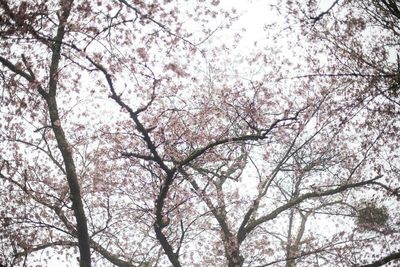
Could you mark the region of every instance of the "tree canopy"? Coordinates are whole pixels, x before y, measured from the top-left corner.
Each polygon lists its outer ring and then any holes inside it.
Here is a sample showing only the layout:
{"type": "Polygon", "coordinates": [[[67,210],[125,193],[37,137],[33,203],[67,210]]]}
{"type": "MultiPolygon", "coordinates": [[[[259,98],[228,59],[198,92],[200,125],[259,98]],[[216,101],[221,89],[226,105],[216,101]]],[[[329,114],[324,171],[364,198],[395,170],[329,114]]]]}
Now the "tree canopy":
{"type": "Polygon", "coordinates": [[[69,266],[147,266],[264,266],[380,266],[399,263],[400,209],[399,113],[400,109],[400,4],[396,0],[264,1],[265,20],[252,24],[264,30],[257,33],[254,43],[248,44],[247,28],[241,28],[242,8],[256,4],[256,1],[243,1],[242,6],[219,0],[188,1],[114,0],[110,1],[36,0],[17,1],[0,0],[0,220],[0,267],[46,265],[56,255],[69,266]]]}

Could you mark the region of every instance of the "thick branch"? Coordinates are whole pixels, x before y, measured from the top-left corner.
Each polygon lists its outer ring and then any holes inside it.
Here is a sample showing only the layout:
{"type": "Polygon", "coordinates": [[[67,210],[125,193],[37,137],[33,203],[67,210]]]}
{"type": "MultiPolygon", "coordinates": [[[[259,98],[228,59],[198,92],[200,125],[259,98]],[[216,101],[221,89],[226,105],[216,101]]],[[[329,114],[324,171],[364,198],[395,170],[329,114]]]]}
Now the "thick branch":
{"type": "Polygon", "coordinates": [[[330,12],[335,6],[336,5],[338,4],[339,0],[335,0],[337,1],[334,1],[330,7],[325,11],[320,13],[319,15],[315,17],[311,17],[311,18],[313,21],[315,23],[321,19],[326,15],[330,13],[330,12]]]}
{"type": "Polygon", "coordinates": [[[165,181],[161,186],[160,191],[155,202],[155,209],[156,219],[153,226],[158,240],[162,246],[170,261],[174,267],[181,267],[177,252],[176,254],[173,249],[162,230],[167,226],[167,222],[165,222],[165,216],[163,212],[163,207],[165,203],[169,189],[173,181],[175,173],[170,173],[166,176],[165,181]]]}
{"type": "Polygon", "coordinates": [[[121,153],[122,157],[129,158],[133,157],[134,158],[143,159],[149,161],[155,161],[155,158],[151,156],[145,155],[140,154],[132,152],[124,152],[126,153],[121,153]]]}
{"type": "Polygon", "coordinates": [[[308,199],[315,198],[320,198],[325,196],[334,195],[350,189],[370,184],[378,179],[382,177],[382,175],[378,175],[372,179],[356,183],[347,184],[337,187],[337,188],[319,192],[317,191],[306,193],[298,197],[291,200],[282,206],[277,208],[271,212],[267,215],[261,217],[250,224],[244,229],[244,234],[246,235],[259,225],[265,222],[273,219],[277,217],[281,213],[298,204],[308,199]]]}
{"type": "MultiPolygon", "coordinates": [[[[155,202],[155,210],[156,220],[153,225],[157,238],[174,267],[181,267],[177,253],[175,253],[171,245],[162,231],[167,226],[164,221],[163,209],[168,193],[169,189],[173,182],[176,171],[176,168],[169,168],[164,162],[164,161],[158,153],[157,148],[149,134],[150,130],[145,128],[145,127],[139,119],[138,115],[146,109],[151,103],[153,99],[146,106],[135,111],[127,104],[126,104],[116,92],[111,76],[106,69],[106,68],[89,57],[87,58],[97,69],[103,73],[105,77],[111,92],[111,97],[119,106],[127,111],[130,117],[136,125],[136,129],[142,134],[142,137],[146,144],[152,156],[145,156],[145,159],[150,159],[158,164],[161,169],[165,172],[165,179],[161,185],[158,195],[155,202]]],[[[156,79],[153,85],[153,90],[156,85],[156,79]]],[[[75,49],[79,49],[75,47],[75,49]]]]}
{"type": "Polygon", "coordinates": [[[55,37],[51,48],[52,54],[50,69],[49,86],[49,91],[48,95],[42,95],[47,102],[52,128],[55,135],[58,147],[64,160],[65,169],[71,196],[75,219],[76,217],[78,239],[80,255],[80,267],[91,267],[91,259],[89,241],[89,237],[86,217],[81,196],[80,187],[74,161],[72,154],[72,149],[67,140],[63,129],[61,123],[57,105],[56,97],[58,81],[58,70],[61,57],[61,49],[62,43],[65,33],[65,26],[72,7],[73,1],[61,1],[62,11],[59,17],[59,25],[57,29],[57,33],[55,37]]]}
{"type": "MultiPolygon", "coordinates": [[[[139,111],[135,111],[121,99],[120,95],[117,94],[111,76],[108,72],[105,67],[100,64],[95,62],[94,60],[87,56],[86,58],[100,71],[104,74],[108,85],[111,92],[111,97],[120,107],[124,109],[129,113],[130,117],[134,122],[138,131],[142,134],[143,139],[158,165],[168,174],[175,172],[172,170],[167,166],[166,166],[164,162],[160,156],[157,151],[156,146],[153,142],[149,134],[150,129],[146,129],[139,119],[138,114],[144,110],[142,109],[137,110],[139,111]]],[[[75,46],[73,47],[80,52],[81,50],[75,46]]],[[[155,88],[156,84],[156,80],[153,85],[155,88]]]]}
{"type": "Polygon", "coordinates": [[[391,14],[395,16],[396,18],[400,19],[400,11],[397,5],[396,1],[392,0],[382,0],[382,3],[387,7],[391,14]]]}
{"type": "Polygon", "coordinates": [[[400,259],[400,251],[393,253],[388,255],[372,263],[364,265],[354,265],[357,267],[377,267],[382,266],[392,261],[400,259]]]}
{"type": "Polygon", "coordinates": [[[29,74],[25,72],[19,68],[14,64],[12,63],[8,60],[1,56],[0,57],[0,62],[9,69],[13,72],[21,76],[26,79],[26,80],[30,82],[34,82],[34,78],[29,74]]]}
{"type": "Polygon", "coordinates": [[[268,129],[263,130],[263,132],[259,134],[253,134],[238,136],[239,137],[224,138],[210,143],[201,148],[197,149],[190,154],[187,158],[177,163],[180,166],[185,166],[205,153],[209,150],[215,147],[225,144],[230,143],[250,141],[257,141],[265,139],[268,134],[281,122],[288,121],[292,121],[296,120],[298,115],[303,110],[299,110],[294,117],[278,119],[272,123],[268,129]]]}

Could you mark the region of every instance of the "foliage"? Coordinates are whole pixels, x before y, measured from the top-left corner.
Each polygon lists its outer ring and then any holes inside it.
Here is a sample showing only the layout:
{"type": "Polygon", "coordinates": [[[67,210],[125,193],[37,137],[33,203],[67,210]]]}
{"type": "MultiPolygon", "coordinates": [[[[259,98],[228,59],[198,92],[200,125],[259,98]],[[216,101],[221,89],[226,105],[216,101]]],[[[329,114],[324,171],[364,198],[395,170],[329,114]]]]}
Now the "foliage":
{"type": "Polygon", "coordinates": [[[326,7],[315,1],[279,1],[261,6],[276,19],[264,27],[250,47],[246,41],[246,29],[239,29],[240,10],[228,1],[138,1],[35,0],[23,1],[0,0],[0,74],[2,87],[0,113],[0,266],[30,266],[47,263],[59,253],[69,265],[79,263],[81,267],[96,266],[352,266],[379,266],[399,259],[398,236],[399,160],[399,38],[400,12],[396,1],[335,0],[326,7]],[[368,195],[372,201],[386,201],[394,208],[392,212],[373,204],[364,205],[355,216],[352,209],[368,195]],[[372,236],[356,229],[366,221],[386,228],[372,236]]]}

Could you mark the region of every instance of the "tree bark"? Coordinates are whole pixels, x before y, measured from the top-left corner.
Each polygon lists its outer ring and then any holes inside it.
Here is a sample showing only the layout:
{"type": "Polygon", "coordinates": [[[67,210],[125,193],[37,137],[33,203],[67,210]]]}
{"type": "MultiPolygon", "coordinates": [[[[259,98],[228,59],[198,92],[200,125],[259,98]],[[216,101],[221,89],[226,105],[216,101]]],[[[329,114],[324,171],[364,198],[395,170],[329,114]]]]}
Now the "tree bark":
{"type": "Polygon", "coordinates": [[[80,254],[80,267],[91,267],[91,261],[87,221],[84,210],[76,169],[72,153],[72,149],[68,143],[60,121],[55,96],[48,96],[46,99],[52,125],[53,132],[54,132],[58,147],[62,155],[64,162],[66,173],[66,175],[70,191],[70,196],[72,201],[72,205],[77,226],[78,242],[80,254]]]}
{"type": "Polygon", "coordinates": [[[52,54],[49,77],[49,93],[41,92],[42,97],[46,100],[50,117],[52,127],[57,143],[59,149],[63,157],[70,194],[72,205],[77,226],[78,241],[80,256],[80,267],[91,267],[91,260],[88,229],[86,217],[81,196],[80,187],[71,148],[67,141],[63,128],[62,128],[57,105],[56,96],[59,78],[58,79],[59,65],[61,54],[62,43],[65,33],[65,26],[67,21],[73,4],[72,0],[61,1],[61,15],[59,18],[59,23],[56,34],[51,47],[52,54]]]}

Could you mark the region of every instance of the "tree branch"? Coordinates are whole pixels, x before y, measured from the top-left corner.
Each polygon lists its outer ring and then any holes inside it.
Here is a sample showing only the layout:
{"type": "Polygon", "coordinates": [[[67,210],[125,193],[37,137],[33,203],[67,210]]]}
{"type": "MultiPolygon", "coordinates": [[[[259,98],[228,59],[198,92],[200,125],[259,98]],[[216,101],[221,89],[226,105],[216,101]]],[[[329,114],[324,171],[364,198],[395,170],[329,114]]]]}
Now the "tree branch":
{"type": "Polygon", "coordinates": [[[310,19],[312,19],[314,24],[319,21],[319,20],[323,18],[323,16],[324,16],[330,13],[330,12],[335,6],[336,5],[338,4],[339,0],[335,0],[337,1],[334,1],[330,7],[325,11],[321,12],[320,14],[315,17],[310,17],[310,19]]]}
{"type": "Polygon", "coordinates": [[[302,195],[297,198],[291,200],[287,203],[277,208],[268,214],[257,219],[247,226],[245,228],[245,233],[246,235],[259,225],[265,222],[273,219],[277,217],[281,213],[298,204],[308,199],[327,196],[337,194],[350,189],[370,184],[378,179],[382,178],[382,175],[378,175],[372,179],[356,183],[353,183],[340,186],[334,189],[318,192],[317,191],[306,193],[302,195]]]}
{"type": "Polygon", "coordinates": [[[397,251],[399,252],[392,253],[372,263],[364,265],[354,265],[354,267],[377,267],[382,266],[392,261],[400,259],[400,251],[397,251]]]}

